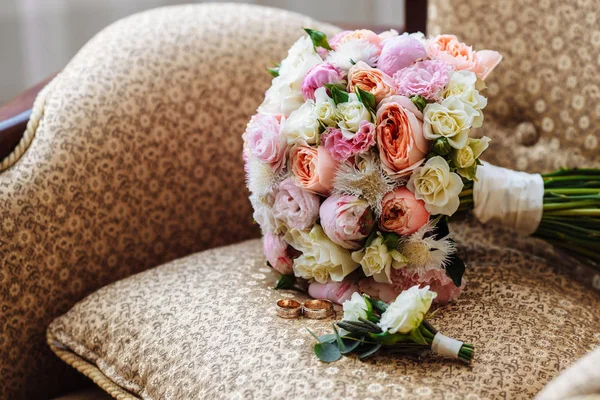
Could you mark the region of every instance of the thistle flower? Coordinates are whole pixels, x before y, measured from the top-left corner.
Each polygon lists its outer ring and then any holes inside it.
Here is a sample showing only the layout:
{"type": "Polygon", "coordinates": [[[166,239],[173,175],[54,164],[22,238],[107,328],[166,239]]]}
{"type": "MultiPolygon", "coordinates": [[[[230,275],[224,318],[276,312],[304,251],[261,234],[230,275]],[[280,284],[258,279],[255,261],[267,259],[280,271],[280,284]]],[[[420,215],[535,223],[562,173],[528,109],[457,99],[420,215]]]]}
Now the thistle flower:
{"type": "Polygon", "coordinates": [[[381,203],[384,196],[402,182],[392,180],[383,172],[376,156],[372,153],[368,153],[363,155],[357,156],[355,165],[348,163],[343,163],[339,165],[334,181],[334,192],[341,194],[348,194],[363,198],[368,202],[370,207],[374,210],[376,217],[380,218],[382,207],[381,203]]]}
{"type": "Polygon", "coordinates": [[[448,235],[437,240],[432,234],[435,229],[435,221],[431,220],[414,233],[402,240],[399,245],[399,250],[407,259],[407,268],[420,272],[424,272],[433,269],[445,268],[449,260],[449,256],[456,252],[456,248],[454,243],[448,235]]]}

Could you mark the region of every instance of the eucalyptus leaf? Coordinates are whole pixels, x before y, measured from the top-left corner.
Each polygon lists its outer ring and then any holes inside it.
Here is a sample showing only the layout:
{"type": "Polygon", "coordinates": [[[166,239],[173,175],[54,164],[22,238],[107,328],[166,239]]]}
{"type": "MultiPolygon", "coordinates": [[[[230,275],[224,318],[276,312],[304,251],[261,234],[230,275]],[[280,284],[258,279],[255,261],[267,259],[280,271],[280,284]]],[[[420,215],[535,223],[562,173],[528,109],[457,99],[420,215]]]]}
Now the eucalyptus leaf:
{"type": "Polygon", "coordinates": [[[336,324],[332,324],[334,331],[337,345],[339,350],[343,353],[345,350],[345,346],[339,334],[338,330],[335,325],[336,324]]]}
{"type": "Polygon", "coordinates": [[[346,354],[350,353],[356,349],[361,343],[359,340],[355,340],[342,338],[343,343],[344,345],[344,349],[340,351],[342,354],[346,354]]]}
{"type": "Polygon", "coordinates": [[[318,343],[314,345],[314,351],[316,355],[321,361],[326,362],[333,362],[338,360],[341,358],[342,354],[336,344],[330,343],[318,343]]]}
{"type": "Polygon", "coordinates": [[[292,274],[288,275],[284,275],[282,274],[279,278],[275,287],[274,288],[275,290],[279,290],[290,289],[294,288],[295,279],[296,279],[294,275],[292,274]]]}
{"type": "Polygon", "coordinates": [[[374,354],[382,347],[382,343],[376,343],[378,344],[364,345],[361,347],[366,350],[359,354],[359,359],[364,359],[374,354]]]}
{"type": "Polygon", "coordinates": [[[320,47],[324,48],[328,50],[332,50],[327,40],[327,38],[326,34],[320,31],[307,28],[303,28],[307,33],[311,39],[312,43],[315,48],[320,47]]]}
{"type": "Polygon", "coordinates": [[[318,338],[318,341],[322,343],[332,343],[336,342],[336,335],[334,334],[324,334],[318,338]]]}

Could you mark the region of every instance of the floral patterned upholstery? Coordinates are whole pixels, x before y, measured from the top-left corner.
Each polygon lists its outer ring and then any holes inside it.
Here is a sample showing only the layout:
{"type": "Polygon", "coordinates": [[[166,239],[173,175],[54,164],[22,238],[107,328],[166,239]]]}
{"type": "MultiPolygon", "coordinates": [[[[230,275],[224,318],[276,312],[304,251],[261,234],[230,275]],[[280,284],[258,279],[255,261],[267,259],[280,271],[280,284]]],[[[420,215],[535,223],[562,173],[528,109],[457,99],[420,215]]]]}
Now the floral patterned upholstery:
{"type": "Polygon", "coordinates": [[[47,398],[80,384],[76,372],[56,358],[45,344],[44,332],[49,323],[95,289],[145,269],[200,250],[258,236],[244,184],[240,135],[271,81],[264,67],[282,58],[291,44],[302,34],[301,26],[313,26],[331,32],[335,29],[291,12],[239,4],[235,5],[202,5],[159,9],[121,20],[98,34],[76,56],[48,88],[43,117],[32,144],[19,162],[0,176],[0,398],[47,398]]]}

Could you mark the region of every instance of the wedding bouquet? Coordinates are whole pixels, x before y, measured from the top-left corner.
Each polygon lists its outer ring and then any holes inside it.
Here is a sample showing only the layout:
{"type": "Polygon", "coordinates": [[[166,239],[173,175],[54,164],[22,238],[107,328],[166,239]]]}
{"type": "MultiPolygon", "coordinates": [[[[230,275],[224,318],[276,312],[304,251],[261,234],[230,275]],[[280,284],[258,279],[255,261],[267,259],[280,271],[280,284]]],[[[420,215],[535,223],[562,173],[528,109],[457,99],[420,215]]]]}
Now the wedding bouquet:
{"type": "Polygon", "coordinates": [[[470,137],[471,128],[481,127],[487,99],[480,93],[485,87],[483,81],[502,58],[496,51],[475,51],[451,34],[428,38],[421,34],[399,34],[392,30],[378,35],[368,30],[344,31],[328,40],[324,33],[306,28],[307,34],[294,43],[283,62],[268,70],[274,78],[257,113],[248,124],[244,137],[244,155],[248,186],[255,219],[262,229],[265,255],[271,266],[284,275],[280,287],[298,277],[309,282],[309,295],[342,303],[357,291],[387,302],[392,301],[406,288],[428,285],[436,295],[434,302],[445,303],[459,295],[463,286],[464,263],[458,256],[445,220],[460,208],[462,189],[476,179],[480,156],[489,145],[489,138],[470,137]]]}

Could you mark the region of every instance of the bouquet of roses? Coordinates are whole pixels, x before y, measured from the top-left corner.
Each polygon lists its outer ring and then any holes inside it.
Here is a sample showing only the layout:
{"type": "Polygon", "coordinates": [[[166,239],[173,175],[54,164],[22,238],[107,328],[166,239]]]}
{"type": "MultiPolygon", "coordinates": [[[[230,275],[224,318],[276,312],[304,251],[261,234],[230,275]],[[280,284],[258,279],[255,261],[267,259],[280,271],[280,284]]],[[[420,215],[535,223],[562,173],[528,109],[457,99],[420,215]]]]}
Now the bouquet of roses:
{"type": "Polygon", "coordinates": [[[263,231],[265,256],[271,266],[285,275],[279,285],[291,282],[294,276],[308,281],[310,295],[341,303],[357,291],[391,302],[402,291],[416,285],[429,285],[436,294],[435,301],[444,303],[458,296],[464,284],[462,277],[466,265],[458,257],[445,220],[459,209],[462,189],[476,178],[480,155],[488,147],[489,138],[470,138],[471,129],[482,125],[486,99],[481,93],[485,86],[484,80],[502,58],[496,51],[475,51],[449,34],[427,39],[423,34],[399,34],[393,30],[378,35],[369,30],[344,31],[328,40],[324,33],[306,28],[307,34],[294,43],[283,62],[268,70],[274,78],[256,115],[252,117],[244,134],[244,160],[255,219],[263,231]]]}

